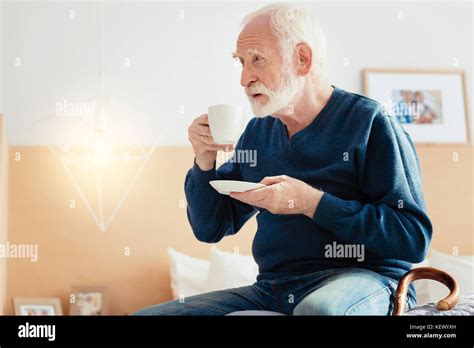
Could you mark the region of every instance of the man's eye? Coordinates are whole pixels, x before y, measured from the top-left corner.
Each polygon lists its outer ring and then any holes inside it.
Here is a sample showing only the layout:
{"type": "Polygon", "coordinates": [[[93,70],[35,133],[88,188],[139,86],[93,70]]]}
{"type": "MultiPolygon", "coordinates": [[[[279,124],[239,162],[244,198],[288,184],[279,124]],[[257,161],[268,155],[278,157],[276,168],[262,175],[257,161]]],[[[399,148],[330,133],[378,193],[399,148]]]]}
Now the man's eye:
{"type": "Polygon", "coordinates": [[[262,61],[264,58],[261,56],[258,55],[254,56],[254,57],[253,61],[255,62],[262,61]]]}

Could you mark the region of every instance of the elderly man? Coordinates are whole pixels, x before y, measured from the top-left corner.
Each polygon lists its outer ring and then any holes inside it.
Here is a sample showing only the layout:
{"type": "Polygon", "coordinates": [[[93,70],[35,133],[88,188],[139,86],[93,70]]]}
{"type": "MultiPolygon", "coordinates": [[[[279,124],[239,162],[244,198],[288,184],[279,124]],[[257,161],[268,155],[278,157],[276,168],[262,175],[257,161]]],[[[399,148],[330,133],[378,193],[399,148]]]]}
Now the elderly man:
{"type": "MultiPolygon", "coordinates": [[[[391,314],[397,281],[414,263],[423,261],[431,239],[432,227],[425,210],[417,156],[409,136],[393,118],[385,114],[382,107],[375,101],[330,85],[324,73],[326,55],[324,34],[305,11],[281,5],[270,5],[248,16],[238,39],[234,57],[242,63],[241,81],[256,117],[250,121],[235,147],[236,150],[257,150],[258,166],[230,161],[215,169],[216,153],[225,147],[215,144],[209,130],[207,115],[197,117],[189,128],[189,137],[195,153],[195,163],[186,176],[185,188],[188,204],[188,217],[196,238],[202,242],[216,243],[226,236],[237,233],[248,219],[257,213],[258,228],[252,245],[253,255],[259,266],[257,281],[252,285],[199,295],[146,308],[135,314],[160,315],[221,315],[244,310],[269,310],[291,315],[385,315],[391,314]],[[217,179],[238,180],[263,183],[267,187],[242,193],[231,193],[230,197],[217,193],[208,182],[217,179]]],[[[416,303],[414,289],[410,286],[407,306],[412,307],[416,303]]]]}

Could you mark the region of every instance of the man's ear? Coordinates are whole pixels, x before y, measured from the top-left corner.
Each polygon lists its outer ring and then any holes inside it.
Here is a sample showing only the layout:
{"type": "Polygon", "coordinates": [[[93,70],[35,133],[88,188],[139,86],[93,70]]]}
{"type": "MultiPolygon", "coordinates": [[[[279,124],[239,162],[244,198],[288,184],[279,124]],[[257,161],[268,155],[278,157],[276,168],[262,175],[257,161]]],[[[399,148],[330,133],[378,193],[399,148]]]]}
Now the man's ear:
{"type": "Polygon", "coordinates": [[[307,76],[309,73],[311,69],[312,65],[312,51],[310,47],[305,43],[301,43],[297,45],[296,49],[298,61],[297,62],[297,71],[299,76],[307,76]]]}

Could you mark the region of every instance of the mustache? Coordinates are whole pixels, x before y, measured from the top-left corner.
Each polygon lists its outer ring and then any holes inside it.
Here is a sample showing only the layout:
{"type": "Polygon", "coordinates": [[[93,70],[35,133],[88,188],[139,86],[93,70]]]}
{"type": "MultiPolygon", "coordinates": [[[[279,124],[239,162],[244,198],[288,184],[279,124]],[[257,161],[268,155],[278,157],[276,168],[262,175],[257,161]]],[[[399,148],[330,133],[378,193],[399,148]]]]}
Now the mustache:
{"type": "Polygon", "coordinates": [[[272,93],[273,91],[267,87],[262,84],[255,84],[248,87],[246,87],[245,90],[246,95],[249,97],[256,94],[264,94],[268,95],[272,93]]]}

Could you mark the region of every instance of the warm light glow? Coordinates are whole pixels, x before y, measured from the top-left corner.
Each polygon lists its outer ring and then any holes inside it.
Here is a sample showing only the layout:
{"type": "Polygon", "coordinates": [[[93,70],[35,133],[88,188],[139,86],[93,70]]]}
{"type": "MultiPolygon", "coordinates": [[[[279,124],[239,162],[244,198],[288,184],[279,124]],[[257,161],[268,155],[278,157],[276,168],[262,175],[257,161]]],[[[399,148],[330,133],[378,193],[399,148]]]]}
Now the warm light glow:
{"type": "Polygon", "coordinates": [[[110,146],[106,143],[105,138],[101,135],[99,135],[96,139],[94,144],[94,148],[93,161],[95,165],[101,167],[105,167],[107,163],[109,160],[111,154],[111,150],[110,146]]]}

